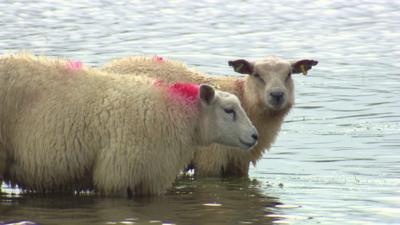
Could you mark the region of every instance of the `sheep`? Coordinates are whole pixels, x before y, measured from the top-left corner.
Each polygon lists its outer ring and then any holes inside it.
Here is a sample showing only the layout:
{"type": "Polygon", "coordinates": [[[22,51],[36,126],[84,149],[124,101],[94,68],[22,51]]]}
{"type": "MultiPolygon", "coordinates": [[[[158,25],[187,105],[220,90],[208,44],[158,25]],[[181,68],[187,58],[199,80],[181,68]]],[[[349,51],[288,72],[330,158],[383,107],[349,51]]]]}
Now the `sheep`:
{"type": "Polygon", "coordinates": [[[226,92],[215,90],[212,86],[182,83],[169,84],[142,76],[121,76],[87,67],[76,67],[67,60],[38,57],[25,53],[0,57],[0,132],[2,136],[1,154],[7,157],[6,167],[2,174],[6,182],[12,185],[17,185],[27,192],[49,193],[56,192],[68,193],[91,190],[101,195],[114,196],[158,195],[163,193],[170,187],[181,170],[193,158],[194,150],[193,146],[203,146],[216,143],[247,149],[251,148],[257,142],[257,131],[246,115],[237,97],[226,92]]]}
{"type": "Polygon", "coordinates": [[[252,62],[244,59],[229,61],[229,65],[233,67],[234,71],[243,74],[247,74],[246,78],[241,78],[230,76],[211,76],[189,68],[182,63],[176,61],[166,60],[159,57],[155,59],[138,56],[133,56],[114,60],[102,67],[103,71],[110,71],[127,74],[140,72],[142,74],[171,82],[178,80],[182,80],[188,82],[203,83],[207,83],[238,96],[245,110],[253,123],[259,132],[259,138],[258,143],[250,152],[236,151],[230,147],[223,146],[216,144],[206,147],[201,147],[196,152],[192,163],[188,168],[194,168],[196,176],[204,177],[211,176],[224,176],[247,177],[250,163],[255,164],[262,156],[266,149],[270,148],[276,137],[286,116],[294,104],[294,86],[291,75],[297,73],[302,73],[306,75],[307,71],[317,64],[317,61],[307,59],[291,61],[272,56],[252,62]]]}

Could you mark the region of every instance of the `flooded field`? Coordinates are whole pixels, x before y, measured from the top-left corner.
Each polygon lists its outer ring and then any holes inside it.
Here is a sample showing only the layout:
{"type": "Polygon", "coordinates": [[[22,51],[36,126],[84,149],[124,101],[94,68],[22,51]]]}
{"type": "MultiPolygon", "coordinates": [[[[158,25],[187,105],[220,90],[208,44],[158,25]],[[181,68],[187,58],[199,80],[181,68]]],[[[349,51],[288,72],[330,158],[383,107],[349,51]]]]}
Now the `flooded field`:
{"type": "Polygon", "coordinates": [[[26,196],[3,184],[0,199],[0,223],[25,220],[41,224],[276,224],[400,224],[400,1],[343,1],[293,1],[182,1],[76,1],[16,1],[2,0],[0,4],[0,54],[26,49],[34,53],[71,58],[93,66],[100,66],[114,58],[132,55],[157,55],[182,61],[204,72],[237,76],[227,64],[228,60],[243,58],[255,59],[270,55],[293,59],[311,58],[320,61],[306,76],[294,76],[296,88],[296,104],[286,119],[281,132],[273,147],[250,172],[250,181],[239,179],[204,179],[182,178],[167,195],[151,198],[124,199],[95,197],[91,195],[77,196],[26,196]]]}

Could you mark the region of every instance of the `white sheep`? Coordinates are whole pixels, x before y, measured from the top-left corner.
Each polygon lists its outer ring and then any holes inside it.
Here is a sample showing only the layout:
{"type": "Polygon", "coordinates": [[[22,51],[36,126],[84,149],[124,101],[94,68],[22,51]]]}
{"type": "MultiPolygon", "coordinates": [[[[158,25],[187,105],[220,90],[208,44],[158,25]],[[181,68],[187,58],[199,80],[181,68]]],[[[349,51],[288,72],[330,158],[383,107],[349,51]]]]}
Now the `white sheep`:
{"type": "Polygon", "coordinates": [[[250,152],[236,151],[232,148],[216,144],[206,147],[202,147],[195,153],[195,157],[189,167],[194,168],[196,176],[248,176],[249,166],[250,162],[256,163],[262,156],[266,149],[269,149],[274,141],[280,129],[285,117],[292,107],[294,103],[294,86],[291,75],[295,73],[301,73],[306,74],[308,70],[317,64],[317,61],[308,59],[292,61],[287,60],[277,57],[267,57],[263,59],[252,62],[244,59],[229,61],[229,65],[233,67],[236,72],[250,75],[244,78],[240,78],[232,76],[211,76],[189,68],[180,62],[165,60],[159,57],[153,58],[135,56],[120,59],[116,59],[105,65],[102,69],[106,71],[110,71],[127,74],[134,73],[138,73],[172,82],[179,80],[190,82],[211,84],[220,89],[234,94],[239,97],[242,105],[259,132],[259,138],[258,143],[250,152]]]}
{"type": "Polygon", "coordinates": [[[120,76],[85,67],[79,68],[65,60],[58,60],[26,54],[0,56],[0,133],[2,138],[0,155],[7,156],[0,163],[7,166],[2,170],[5,181],[18,186],[27,191],[40,192],[70,192],[93,189],[98,193],[106,195],[147,195],[160,194],[170,187],[181,170],[193,157],[194,147],[217,143],[248,149],[256,143],[257,131],[246,115],[237,97],[228,93],[214,90],[211,86],[177,83],[172,85],[141,76],[120,76]]]}

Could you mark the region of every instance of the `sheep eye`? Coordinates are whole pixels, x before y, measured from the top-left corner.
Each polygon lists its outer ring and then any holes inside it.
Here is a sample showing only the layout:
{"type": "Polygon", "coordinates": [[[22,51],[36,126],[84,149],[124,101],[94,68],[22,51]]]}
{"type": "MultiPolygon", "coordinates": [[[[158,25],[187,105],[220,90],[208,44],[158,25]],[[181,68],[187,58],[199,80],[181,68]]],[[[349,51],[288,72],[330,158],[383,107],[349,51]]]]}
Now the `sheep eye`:
{"type": "Polygon", "coordinates": [[[224,108],[224,111],[229,114],[233,114],[236,112],[232,109],[228,109],[224,108]]]}
{"type": "Polygon", "coordinates": [[[235,110],[231,109],[228,109],[224,108],[225,113],[233,115],[232,116],[234,121],[236,118],[236,114],[235,110]]]}
{"type": "Polygon", "coordinates": [[[260,78],[262,77],[257,73],[255,73],[252,75],[260,81],[264,83],[266,82],[262,79],[264,78],[260,78]]]}

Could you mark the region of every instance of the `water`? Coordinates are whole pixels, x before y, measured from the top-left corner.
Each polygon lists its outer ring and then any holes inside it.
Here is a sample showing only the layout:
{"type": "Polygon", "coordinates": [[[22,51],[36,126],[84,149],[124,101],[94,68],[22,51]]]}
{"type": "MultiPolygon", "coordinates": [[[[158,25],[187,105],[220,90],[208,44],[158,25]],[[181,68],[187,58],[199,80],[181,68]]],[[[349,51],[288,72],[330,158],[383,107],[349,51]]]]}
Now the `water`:
{"type": "Polygon", "coordinates": [[[252,181],[184,178],[165,196],[132,200],[83,196],[26,196],[18,194],[18,190],[3,186],[5,193],[0,198],[0,221],[25,220],[46,224],[269,224],[282,223],[305,224],[400,224],[400,24],[400,1],[331,1],[279,0],[229,1],[129,1],[124,2],[76,0],[52,2],[48,0],[38,2],[1,0],[0,5],[0,54],[14,52],[20,49],[30,49],[33,53],[72,58],[94,66],[99,66],[114,58],[132,55],[158,55],[179,60],[210,74],[234,74],[227,65],[228,60],[239,58],[258,58],[268,55],[297,59],[306,58],[316,59],[321,63],[311,70],[309,77],[295,76],[297,104],[287,118],[277,141],[270,152],[251,170],[250,177],[252,181]]]}

